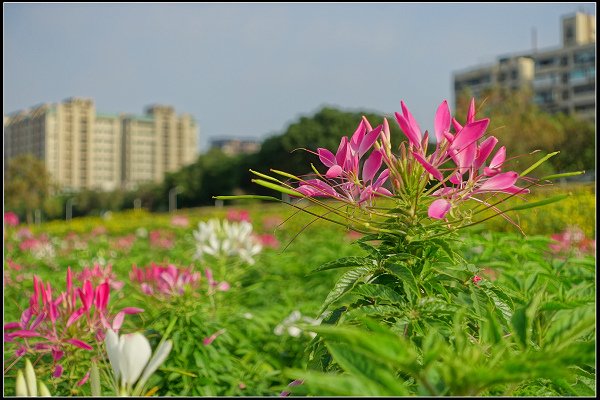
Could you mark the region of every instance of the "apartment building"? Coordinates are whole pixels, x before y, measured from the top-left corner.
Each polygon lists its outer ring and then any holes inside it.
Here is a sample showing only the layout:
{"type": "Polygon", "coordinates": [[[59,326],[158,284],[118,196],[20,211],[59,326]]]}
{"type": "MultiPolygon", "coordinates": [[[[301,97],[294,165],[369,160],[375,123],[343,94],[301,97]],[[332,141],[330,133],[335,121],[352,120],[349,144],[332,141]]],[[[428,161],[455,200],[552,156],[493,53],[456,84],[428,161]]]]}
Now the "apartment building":
{"type": "Polygon", "coordinates": [[[456,99],[463,90],[468,90],[477,98],[485,89],[495,86],[511,89],[527,87],[534,92],[534,101],[543,109],[551,113],[562,112],[588,119],[595,119],[595,47],[596,43],[595,32],[595,16],[579,12],[572,15],[564,16],[561,22],[562,43],[560,47],[538,51],[534,50],[526,54],[518,54],[499,57],[495,63],[479,66],[454,73],[454,91],[456,99]]]}
{"type": "Polygon", "coordinates": [[[198,127],[194,119],[188,114],[177,115],[171,106],[154,105],[147,108],[144,116],[123,114],[113,115],[97,113],[92,99],[70,98],[60,103],[38,105],[28,110],[19,111],[4,117],[4,150],[5,172],[9,159],[24,153],[30,153],[43,160],[54,180],[66,191],[86,189],[112,190],[118,188],[131,189],[144,182],[160,182],[166,172],[174,171],[196,160],[197,154],[198,127]]]}
{"type": "Polygon", "coordinates": [[[261,147],[261,142],[257,140],[249,139],[238,139],[228,138],[226,139],[215,139],[211,140],[211,148],[217,148],[221,150],[224,154],[231,156],[242,154],[248,154],[255,153],[259,151],[261,147]]]}

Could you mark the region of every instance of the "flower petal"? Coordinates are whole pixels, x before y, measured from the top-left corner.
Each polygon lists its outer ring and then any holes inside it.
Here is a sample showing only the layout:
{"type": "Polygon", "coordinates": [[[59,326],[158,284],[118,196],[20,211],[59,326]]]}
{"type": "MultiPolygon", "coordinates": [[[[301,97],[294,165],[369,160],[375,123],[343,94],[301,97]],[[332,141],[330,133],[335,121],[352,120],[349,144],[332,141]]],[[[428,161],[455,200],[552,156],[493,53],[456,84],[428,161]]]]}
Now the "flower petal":
{"type": "Polygon", "coordinates": [[[374,150],[365,162],[363,167],[362,176],[363,182],[370,182],[380,168],[382,164],[382,153],[378,150],[374,150]]]}
{"type": "Polygon", "coordinates": [[[77,347],[87,350],[93,350],[92,346],[91,346],[84,342],[78,339],[73,338],[71,339],[66,339],[65,342],[69,343],[77,347]]]}
{"type": "Polygon", "coordinates": [[[118,381],[120,374],[120,360],[121,356],[120,351],[120,343],[119,336],[111,329],[107,329],[104,341],[108,357],[114,373],[115,380],[118,381]]]}
{"type": "Polygon", "coordinates": [[[341,175],[343,171],[341,166],[337,165],[334,165],[330,167],[326,173],[326,177],[329,178],[335,178],[341,175]]]}
{"type": "Polygon", "coordinates": [[[468,146],[477,142],[483,135],[489,124],[490,119],[486,118],[481,120],[475,121],[466,125],[455,135],[454,140],[451,147],[459,152],[464,148],[468,146]]]}
{"type": "Polygon", "coordinates": [[[437,199],[431,204],[428,210],[428,217],[436,219],[443,219],[450,209],[451,207],[451,203],[444,199],[437,199]]]}
{"type": "Polygon", "coordinates": [[[494,191],[501,191],[509,188],[514,185],[518,178],[518,173],[513,171],[509,171],[511,172],[501,173],[496,175],[486,180],[475,192],[494,191]]]}
{"type": "Polygon", "coordinates": [[[142,387],[150,376],[155,372],[168,356],[172,348],[172,340],[166,340],[160,344],[158,348],[155,350],[154,354],[148,363],[139,381],[139,386],[142,387]]]}
{"type": "Polygon", "coordinates": [[[146,337],[140,333],[125,334],[119,339],[123,341],[121,351],[120,366],[122,377],[122,382],[132,385],[137,381],[148,362],[151,356],[151,347],[146,337]]]}
{"type": "Polygon", "coordinates": [[[358,152],[359,154],[359,158],[363,156],[373,145],[378,138],[383,128],[383,125],[381,125],[376,128],[365,135],[365,136],[360,144],[358,152]]]}
{"type": "Polygon", "coordinates": [[[506,156],[506,150],[505,146],[502,146],[497,152],[492,159],[489,165],[489,168],[494,169],[500,169],[505,160],[506,156]]]}
{"type": "Polygon", "coordinates": [[[324,148],[318,148],[317,151],[318,156],[321,161],[326,167],[330,167],[336,164],[336,159],[333,153],[330,151],[324,148]]]}
{"type": "Polygon", "coordinates": [[[413,151],[413,155],[418,162],[424,167],[426,171],[439,181],[443,181],[445,179],[444,178],[440,171],[428,162],[419,154],[413,151]]]}
{"type": "Polygon", "coordinates": [[[498,142],[497,138],[493,136],[490,136],[481,143],[478,149],[477,155],[474,164],[474,169],[479,169],[485,162],[491,153],[493,149],[498,142]]]}
{"type": "Polygon", "coordinates": [[[448,100],[444,100],[437,109],[434,122],[434,130],[438,144],[440,144],[445,137],[444,132],[448,131],[450,127],[451,123],[451,117],[449,107],[447,101],[448,100]]]}

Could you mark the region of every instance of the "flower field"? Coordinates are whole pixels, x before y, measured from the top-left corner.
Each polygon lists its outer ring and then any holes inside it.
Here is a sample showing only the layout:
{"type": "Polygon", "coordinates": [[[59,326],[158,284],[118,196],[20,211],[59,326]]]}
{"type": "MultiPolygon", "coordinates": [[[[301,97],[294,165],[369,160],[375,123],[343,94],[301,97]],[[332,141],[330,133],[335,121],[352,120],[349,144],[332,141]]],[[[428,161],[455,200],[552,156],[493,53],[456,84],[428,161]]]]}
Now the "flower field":
{"type": "MultiPolygon", "coordinates": [[[[174,342],[170,355],[149,381],[148,390],[160,396],[180,395],[201,396],[279,395],[291,381],[300,377],[291,372],[306,367],[305,350],[313,338],[310,331],[298,327],[317,322],[320,306],[340,274],[336,270],[310,274],[316,267],[340,257],[359,256],[364,252],[353,242],[360,236],[320,220],[301,231],[312,220],[284,205],[250,205],[243,208],[231,207],[180,211],[174,216],[166,214],[153,215],[142,211],[116,214],[107,219],[81,218],[69,222],[53,222],[39,226],[6,226],[5,242],[4,285],[5,323],[20,320],[22,311],[29,305],[34,276],[50,284],[58,292],[65,289],[67,269],[72,268],[75,283],[83,277],[99,283],[107,276],[111,284],[109,308],[113,313],[129,306],[144,309],[141,313],[126,315],[121,329],[125,332],[143,332],[155,347],[161,337],[168,336],[174,342]],[[236,222],[243,218],[251,221],[254,234],[264,239],[252,265],[238,256],[196,260],[198,224],[213,219],[236,222]],[[153,267],[173,265],[180,270],[189,269],[198,279],[182,284],[183,293],[157,290],[146,292],[132,271],[153,267]],[[205,272],[212,269],[214,282],[227,282],[227,288],[212,282],[205,272]]],[[[595,258],[589,253],[578,257],[573,246],[561,254],[552,252],[550,235],[546,232],[526,237],[516,233],[480,233],[473,231],[462,240],[461,249],[484,279],[504,280],[507,273],[519,272],[520,283],[529,283],[540,270],[566,274],[569,279],[578,278],[577,287],[594,284],[595,258]]],[[[16,372],[27,358],[34,362],[36,373],[54,395],[91,395],[90,382],[78,385],[89,371],[91,354],[75,346],[66,346],[65,351],[74,353],[54,363],[51,356],[37,351],[34,344],[19,361],[14,361],[16,351],[26,340],[15,339],[5,344],[5,394],[13,395],[16,372]],[[55,377],[55,365],[63,365],[62,375],[55,377]]],[[[572,302],[581,302],[586,296],[574,292],[572,302]]],[[[320,386],[314,394],[327,392],[320,386]]],[[[352,394],[332,390],[331,394],[352,394]]],[[[148,279],[148,284],[157,284],[156,280],[148,279]]]]}
{"type": "Polygon", "coordinates": [[[464,125],[452,118],[445,100],[435,114],[435,151],[428,153],[429,142],[404,104],[396,119],[408,139],[393,153],[387,120],[374,129],[364,117],[352,137],[342,137],[337,152],[319,148],[315,153],[328,172],[299,177],[273,168],[270,175],[255,171],[255,184],[287,196],[287,205],[256,201],[286,202],[279,197],[250,195],[218,196],[228,206],[183,210],[170,214],[151,214],[140,210],[24,227],[12,213],[4,214],[4,369],[6,394],[76,396],[280,396],[301,395],[372,396],[594,396],[595,388],[595,215],[594,186],[550,186],[551,180],[579,174],[575,171],[532,179],[529,174],[556,152],[542,157],[520,173],[512,170],[504,145],[494,152],[498,139],[485,135],[489,119],[476,120],[473,101],[464,125]]]}

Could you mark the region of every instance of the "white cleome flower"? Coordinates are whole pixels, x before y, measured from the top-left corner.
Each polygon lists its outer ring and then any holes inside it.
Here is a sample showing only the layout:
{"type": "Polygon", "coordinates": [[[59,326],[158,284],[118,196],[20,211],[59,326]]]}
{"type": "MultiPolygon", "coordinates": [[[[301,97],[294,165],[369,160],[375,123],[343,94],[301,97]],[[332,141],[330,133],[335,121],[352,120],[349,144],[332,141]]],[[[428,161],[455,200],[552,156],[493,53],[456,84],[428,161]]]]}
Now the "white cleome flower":
{"type": "Polygon", "coordinates": [[[146,337],[139,333],[125,334],[120,336],[109,328],[106,333],[105,344],[109,360],[113,370],[116,385],[118,386],[118,395],[141,395],[145,383],[148,379],[164,361],[170,352],[172,347],[172,342],[169,340],[162,342],[156,350],[153,357],[151,358],[152,353],[150,345],[146,337]]]}
{"type": "MultiPolygon", "coordinates": [[[[287,331],[288,334],[293,337],[299,337],[304,331],[297,326],[297,322],[303,322],[303,323],[315,326],[321,324],[321,319],[314,319],[309,317],[303,316],[300,311],[294,310],[283,321],[274,328],[275,335],[280,336],[287,331]]],[[[306,331],[311,337],[315,337],[316,335],[314,332],[306,331]]]]}
{"type": "Polygon", "coordinates": [[[254,256],[261,252],[262,247],[258,240],[252,234],[253,227],[248,221],[234,222],[223,220],[212,219],[206,222],[200,222],[197,230],[193,232],[194,237],[197,243],[197,247],[195,258],[200,259],[206,254],[216,257],[238,257],[250,264],[254,264],[254,256]]]}

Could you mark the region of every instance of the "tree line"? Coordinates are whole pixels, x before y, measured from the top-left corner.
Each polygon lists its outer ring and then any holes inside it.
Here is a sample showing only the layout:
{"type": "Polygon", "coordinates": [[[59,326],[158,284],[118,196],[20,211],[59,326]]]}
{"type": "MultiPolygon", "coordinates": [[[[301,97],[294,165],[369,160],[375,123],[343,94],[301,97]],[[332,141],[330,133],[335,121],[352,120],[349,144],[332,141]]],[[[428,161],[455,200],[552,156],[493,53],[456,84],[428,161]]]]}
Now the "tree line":
{"type": "MultiPolygon", "coordinates": [[[[59,188],[53,185],[43,163],[32,156],[25,155],[12,159],[6,171],[4,188],[5,210],[13,211],[30,223],[35,220],[35,210],[40,210],[44,220],[65,218],[67,200],[71,198],[72,216],[99,215],[105,212],[134,208],[136,204],[151,211],[167,211],[169,207],[169,192],[174,188],[179,188],[176,199],[178,209],[216,204],[212,196],[245,194],[272,194],[266,189],[252,183],[250,169],[261,172],[274,168],[300,176],[311,172],[310,163],[322,169],[317,156],[309,151],[322,147],[335,151],[342,136],[352,136],[364,114],[375,128],[385,116],[372,112],[344,111],[326,106],[311,116],[303,116],[288,126],[285,132],[267,138],[257,153],[228,156],[216,148],[200,155],[194,163],[166,175],[162,183],[144,183],[136,189],[128,191],[119,189],[109,192],[84,190],[71,194],[60,193],[59,188]]],[[[496,136],[507,149],[508,158],[523,169],[545,154],[557,150],[562,152],[538,172],[543,174],[581,170],[595,171],[595,123],[562,114],[548,115],[535,105],[528,91],[508,91],[493,89],[486,92],[477,102],[477,118],[491,117],[489,134],[496,136]],[[527,155],[534,150],[541,150],[537,155],[527,155]]],[[[470,97],[466,92],[457,99],[457,109],[453,114],[462,122],[466,116],[470,97]]],[[[387,116],[390,126],[393,144],[397,147],[404,138],[393,116],[387,116]]],[[[418,121],[423,127],[433,125],[433,109],[431,121],[418,121]]]]}

